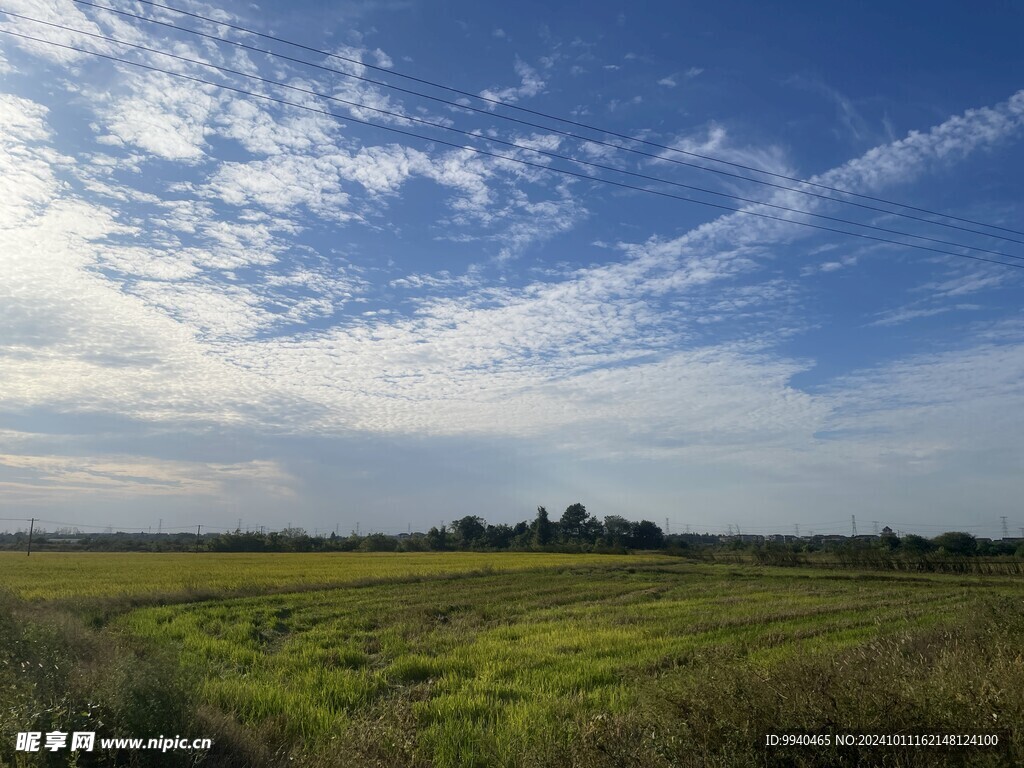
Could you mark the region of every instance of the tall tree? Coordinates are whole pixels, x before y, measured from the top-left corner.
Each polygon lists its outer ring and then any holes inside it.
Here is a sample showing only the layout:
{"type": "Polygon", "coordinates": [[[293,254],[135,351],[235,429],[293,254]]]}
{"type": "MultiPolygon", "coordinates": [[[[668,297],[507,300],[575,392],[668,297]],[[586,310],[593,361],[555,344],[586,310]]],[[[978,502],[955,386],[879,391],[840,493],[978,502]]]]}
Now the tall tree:
{"type": "Polygon", "coordinates": [[[474,516],[466,516],[452,523],[458,545],[462,547],[470,547],[482,544],[486,531],[486,524],[482,517],[474,516]]]}
{"type": "Polygon", "coordinates": [[[549,544],[553,538],[553,524],[550,520],[546,508],[538,505],[537,514],[533,524],[533,540],[535,544],[542,546],[549,544]]]}
{"type": "Polygon", "coordinates": [[[664,542],[664,537],[661,528],[651,521],[643,520],[636,524],[633,533],[633,542],[635,547],[642,549],[653,549],[660,548],[664,542]]]}
{"type": "Polygon", "coordinates": [[[579,541],[585,537],[586,529],[586,524],[589,516],[584,505],[578,502],[567,507],[560,521],[560,526],[563,536],[567,539],[579,541]]]}
{"type": "Polygon", "coordinates": [[[446,525],[439,528],[435,527],[430,528],[426,536],[427,544],[429,549],[438,551],[447,549],[448,539],[446,525]]]}
{"type": "Polygon", "coordinates": [[[633,523],[622,516],[614,515],[604,517],[605,537],[606,543],[612,546],[623,547],[630,546],[631,542],[633,523]]]}
{"type": "Polygon", "coordinates": [[[498,524],[496,525],[488,525],[486,529],[485,540],[488,547],[492,547],[498,549],[506,549],[511,545],[514,534],[514,529],[510,526],[506,524],[498,524]]]}
{"type": "Polygon", "coordinates": [[[977,543],[975,537],[971,534],[964,532],[946,532],[931,540],[936,546],[945,549],[948,553],[958,555],[969,555],[974,554],[977,548],[977,543]]]}

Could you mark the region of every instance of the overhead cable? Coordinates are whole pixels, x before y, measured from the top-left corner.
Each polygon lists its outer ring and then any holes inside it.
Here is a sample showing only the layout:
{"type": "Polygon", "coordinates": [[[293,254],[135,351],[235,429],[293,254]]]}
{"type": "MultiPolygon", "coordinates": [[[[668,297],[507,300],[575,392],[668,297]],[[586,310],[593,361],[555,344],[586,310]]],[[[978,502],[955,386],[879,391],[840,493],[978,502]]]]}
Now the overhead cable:
{"type": "Polygon", "coordinates": [[[203,61],[115,38],[2,10],[6,15],[169,58],[186,63],[214,69],[224,73],[257,81],[264,84],[302,93],[391,117],[470,137],[601,170],[747,203],[886,233],[1023,261],[1024,257],[1003,252],[907,232],[814,212],[709,189],[594,162],[493,137],[482,136],[475,132],[346,99],[203,61]]]}
{"type": "MultiPolygon", "coordinates": [[[[481,101],[491,105],[560,122],[669,152],[701,159],[836,193],[916,211],[931,215],[1020,235],[1024,232],[967,218],[960,217],[783,174],[721,158],[647,140],[477,94],[335,53],[192,12],[148,0],[137,0],[137,2],[310,52],[481,101]]],[[[73,0],[76,4],[88,6],[248,49],[439,102],[458,108],[485,114],[574,138],[578,140],[774,187],[936,225],[1018,242],[1022,242],[990,233],[845,200],[773,183],[696,164],[679,161],[660,154],[654,154],[558,129],[525,121],[495,112],[402,88],[393,84],[364,77],[231,40],[86,0],[73,0]]]]}
{"type": "MultiPolygon", "coordinates": [[[[327,116],[340,121],[359,124],[385,131],[545,171],[588,181],[606,184],[620,188],[760,218],[934,253],[1015,268],[1024,269],[1024,264],[1012,263],[864,234],[729,206],[639,186],[533,162],[467,145],[461,145],[389,126],[338,114],[325,110],[193,76],[66,44],[31,36],[0,28],[0,33],[97,57],[259,99],[327,116]]],[[[199,65],[212,66],[196,60],[199,65]]],[[[872,226],[857,224],[863,227],[872,226]]]]}

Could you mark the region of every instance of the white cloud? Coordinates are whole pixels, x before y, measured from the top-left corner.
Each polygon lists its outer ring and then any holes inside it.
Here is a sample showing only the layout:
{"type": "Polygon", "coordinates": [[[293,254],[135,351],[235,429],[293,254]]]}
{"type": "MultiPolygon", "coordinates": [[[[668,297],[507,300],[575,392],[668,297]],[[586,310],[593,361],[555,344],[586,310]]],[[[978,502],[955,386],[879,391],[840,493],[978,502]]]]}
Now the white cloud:
{"type": "Polygon", "coordinates": [[[904,182],[922,173],[935,163],[953,163],[982,147],[994,145],[1020,133],[1024,120],[1024,90],[1020,90],[1005,102],[996,106],[968,110],[962,115],[954,116],[926,132],[911,131],[905,138],[875,148],[814,180],[842,188],[847,184],[858,184],[860,189],[876,190],[893,183],[904,182]]]}
{"type": "Polygon", "coordinates": [[[238,206],[255,204],[277,213],[285,213],[301,205],[320,216],[341,221],[349,220],[355,215],[348,210],[350,197],[342,188],[340,171],[333,159],[302,154],[287,154],[245,163],[239,162],[223,163],[209,182],[209,191],[225,202],[238,206]]]}
{"type": "MultiPolygon", "coordinates": [[[[88,33],[102,34],[106,32],[77,5],[70,0],[12,0],[5,6],[10,11],[51,23],[81,30],[88,33]]],[[[114,55],[118,51],[109,44],[83,34],[8,16],[4,18],[5,27],[23,35],[52,41],[56,43],[114,55]]],[[[92,58],[87,54],[16,37],[4,36],[19,48],[33,55],[58,64],[69,64],[92,58]]]]}
{"type": "MultiPolygon", "coordinates": [[[[878,446],[865,434],[819,460],[884,451],[918,458],[946,446],[911,404],[890,392],[925,392],[928,383],[951,374],[964,392],[970,365],[990,373],[1001,366],[1017,373],[1019,353],[991,348],[852,376],[824,393],[801,393],[789,381],[812,363],[786,358],[770,345],[787,331],[783,304],[786,288],[767,279],[740,285],[736,277],[756,275],[778,247],[805,234],[785,224],[727,215],[672,238],[655,238],[602,254],[600,267],[561,268],[549,282],[485,282],[478,273],[419,269],[387,272],[388,289],[418,293],[411,315],[376,307],[334,318],[336,310],[366,287],[347,272],[286,247],[283,236],[327,221],[342,252],[345,225],[380,215],[414,177],[445,187],[452,224],[491,227],[466,234],[496,245],[504,259],[574,227],[589,211],[570,186],[537,185],[540,173],[505,173],[509,164],[458,150],[431,153],[397,145],[359,145],[329,121],[220,97],[162,76],[132,77],[125,97],[96,102],[99,130],[120,144],[190,169],[190,179],[150,199],[129,192],[125,175],[148,165],[138,159],[116,174],[95,157],[63,158],[52,149],[46,109],[21,98],[1,99],[0,306],[4,323],[0,388],[5,408],[114,413],[147,422],[201,423],[328,435],[368,433],[437,436],[511,436],[569,448],[581,455],[620,456],[644,451],[666,461],[706,457],[779,466],[797,454],[813,464],[816,434],[867,424],[900,426],[878,446]],[[133,202],[132,213],[81,196],[73,180],[99,184],[133,202]],[[741,326],[734,339],[706,339],[707,322],[759,318],[773,327],[741,326]],[[215,137],[256,155],[217,164],[209,149],[215,137]],[[69,173],[80,162],[96,172],[69,173]]],[[[815,179],[832,185],[870,191],[920,174],[932,163],[948,162],[1019,132],[1024,93],[1005,104],[972,113],[873,151],[815,179]]],[[[679,137],[675,146],[792,173],[780,149],[734,146],[724,128],[713,124],[696,136],[679,137]]],[[[114,460],[90,465],[36,456],[36,464],[13,467],[81,487],[126,482],[127,470],[114,460]]],[[[517,60],[520,86],[484,92],[510,102],[538,95],[547,85],[533,68],[517,60]]],[[[951,297],[988,287],[980,273],[965,273],[933,287],[951,297]]],[[[337,80],[336,91],[391,104],[374,90],[337,80]]],[[[141,475],[171,486],[182,473],[135,467],[141,475]]],[[[1005,377],[987,407],[1019,396],[1005,377]]],[[[929,401],[925,410],[953,422],[947,403],[929,401]]],[[[819,270],[854,264],[830,255],[819,270]]],[[[526,140],[557,148],[556,137],[537,135],[526,140]]]]}
{"type": "MultiPolygon", "coordinates": [[[[786,161],[783,150],[776,146],[762,147],[738,146],[733,143],[725,126],[712,122],[705,129],[696,134],[676,138],[667,144],[672,147],[688,153],[711,156],[730,162],[759,168],[775,173],[793,176],[796,172],[786,161]]],[[[665,151],[660,153],[660,157],[706,164],[698,159],[687,157],[681,157],[676,153],[665,151]]]]}
{"type": "Polygon", "coordinates": [[[284,498],[295,496],[294,479],[274,461],[256,461],[228,464],[176,461],[135,456],[84,457],[56,455],[0,454],[0,468],[6,469],[0,488],[8,498],[31,504],[70,498],[86,500],[93,498],[108,499],[167,497],[219,497],[238,490],[237,486],[243,483],[258,492],[284,498]]]}
{"type": "Polygon", "coordinates": [[[925,291],[937,297],[950,298],[969,294],[993,288],[1000,287],[1015,279],[1014,273],[1009,270],[989,267],[985,268],[958,269],[959,274],[954,277],[938,281],[932,281],[924,284],[918,290],[925,291]]]}
{"type": "Polygon", "coordinates": [[[482,97],[512,104],[526,98],[536,96],[544,90],[546,83],[536,70],[521,59],[517,58],[514,65],[514,70],[521,80],[520,86],[509,87],[497,90],[489,89],[485,90],[480,93],[482,97]]]}
{"type": "Polygon", "coordinates": [[[1018,342],[965,346],[944,352],[914,356],[843,377],[830,386],[828,393],[833,410],[828,428],[850,436],[851,440],[884,447],[898,447],[900,443],[922,441],[952,454],[980,454],[1006,452],[1008,457],[1018,451],[1017,438],[1021,430],[1024,399],[1024,344],[1018,342]]]}
{"type": "Polygon", "coordinates": [[[982,306],[971,304],[960,304],[936,307],[906,307],[879,313],[879,318],[868,325],[875,326],[892,326],[902,324],[917,319],[925,318],[958,310],[980,310],[982,306]]]}
{"type": "Polygon", "coordinates": [[[268,107],[253,100],[235,99],[229,102],[221,112],[214,116],[214,125],[219,135],[236,140],[249,152],[266,155],[274,155],[292,152],[308,152],[318,147],[334,144],[338,123],[330,118],[295,109],[286,109],[283,114],[274,113],[268,107]]]}
{"type": "Polygon", "coordinates": [[[186,82],[168,75],[156,73],[147,73],[130,78],[131,94],[123,97],[112,96],[99,118],[100,141],[116,146],[132,145],[154,156],[169,160],[196,162],[204,159],[210,120],[221,104],[222,97],[214,88],[186,82]]]}

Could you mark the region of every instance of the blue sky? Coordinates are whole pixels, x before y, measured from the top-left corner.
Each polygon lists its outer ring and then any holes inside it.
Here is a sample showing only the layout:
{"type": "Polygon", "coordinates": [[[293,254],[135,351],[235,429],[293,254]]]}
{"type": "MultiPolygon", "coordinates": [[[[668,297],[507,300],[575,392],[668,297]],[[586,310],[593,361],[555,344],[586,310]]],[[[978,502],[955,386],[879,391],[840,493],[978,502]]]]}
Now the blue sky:
{"type": "MultiPolygon", "coordinates": [[[[476,101],[477,113],[65,0],[2,0],[9,11],[284,83],[289,89],[5,15],[2,28],[306,105],[305,110],[7,35],[0,35],[0,486],[6,515],[105,527],[254,526],[401,531],[473,514],[508,523],[581,500],[596,515],[620,514],[704,530],[847,532],[853,514],[863,532],[878,524],[932,535],[952,527],[997,536],[1001,515],[1020,528],[1024,361],[1021,270],[800,227],[611,186],[596,177],[738,207],[744,204],[529,152],[533,148],[675,182],[1024,258],[1024,245],[831,202],[671,163],[695,158],[643,145],[650,158],[499,119],[498,113],[582,133],[582,129],[476,101]],[[466,146],[578,174],[570,176],[462,149],[466,146]],[[423,141],[357,123],[359,119],[426,135],[423,141]],[[403,115],[472,132],[470,137],[410,122],[403,115]]],[[[186,3],[176,6],[373,65],[670,147],[1011,229],[1024,230],[1023,10],[1009,2],[971,11],[955,3],[786,8],[750,3],[616,5],[433,3],[398,0],[272,5],[186,3]]],[[[262,48],[268,41],[142,4],[113,0],[109,6],[262,48]]],[[[307,51],[275,45],[279,53],[452,100],[463,97],[307,51]]],[[[610,134],[588,133],[611,145],[628,144],[610,134]]]]}

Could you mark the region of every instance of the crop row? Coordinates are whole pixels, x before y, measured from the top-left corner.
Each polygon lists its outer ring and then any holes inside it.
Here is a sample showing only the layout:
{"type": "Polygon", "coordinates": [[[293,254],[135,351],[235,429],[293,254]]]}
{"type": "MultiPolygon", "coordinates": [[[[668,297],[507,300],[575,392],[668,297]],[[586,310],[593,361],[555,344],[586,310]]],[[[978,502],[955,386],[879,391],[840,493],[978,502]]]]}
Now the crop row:
{"type": "Polygon", "coordinates": [[[629,568],[617,568],[604,565],[366,586],[141,609],[125,616],[122,629],[178,651],[185,666],[202,671],[204,701],[272,742],[323,754],[376,722],[392,722],[392,759],[424,760],[434,765],[515,764],[527,754],[565,748],[573,733],[564,723],[629,714],[645,687],[665,676],[700,678],[713,665],[742,663],[763,671],[797,656],[829,656],[895,631],[908,632],[940,625],[968,606],[979,588],[993,595],[1018,589],[1011,584],[981,586],[973,582],[938,578],[864,578],[851,574],[635,563],[629,568]]]}

